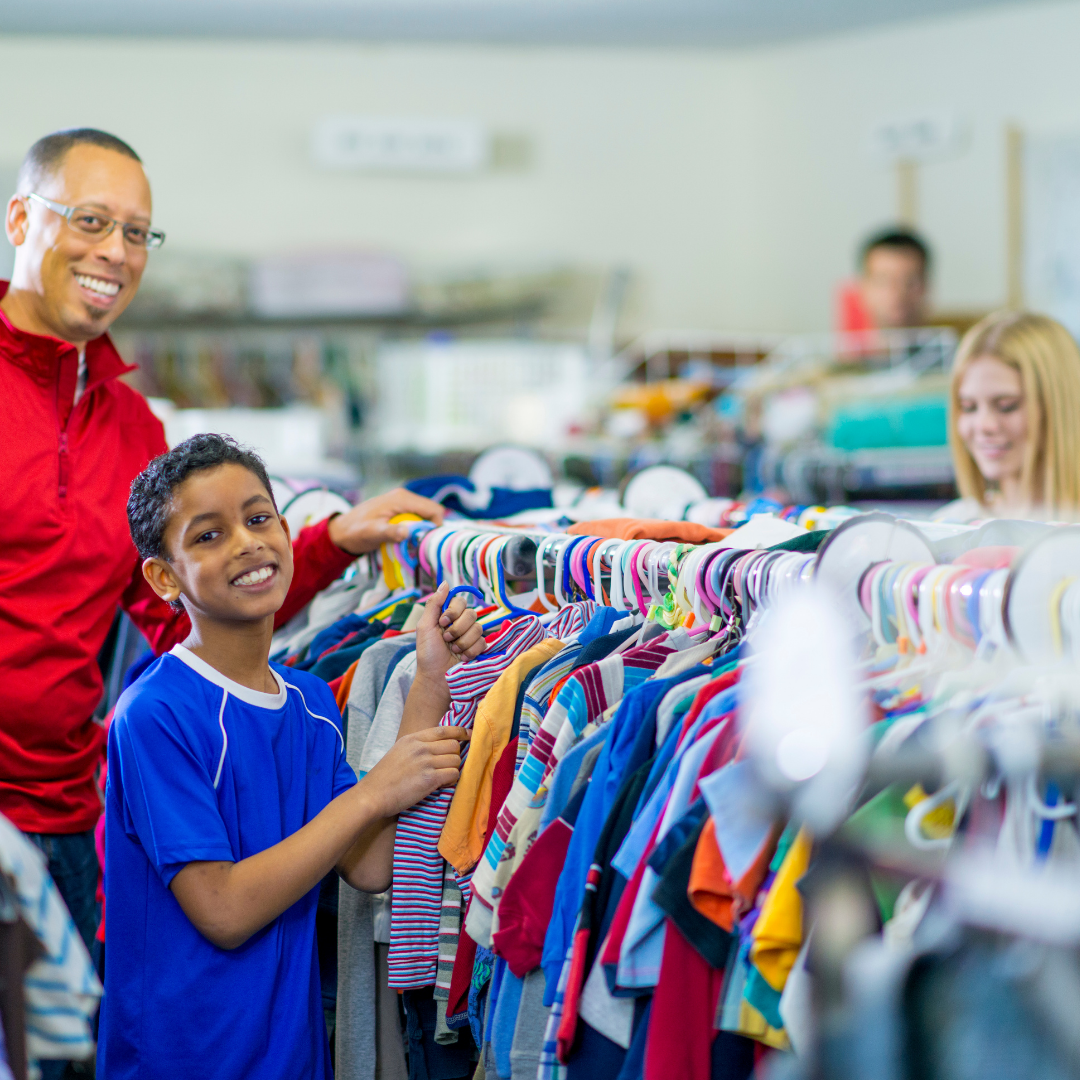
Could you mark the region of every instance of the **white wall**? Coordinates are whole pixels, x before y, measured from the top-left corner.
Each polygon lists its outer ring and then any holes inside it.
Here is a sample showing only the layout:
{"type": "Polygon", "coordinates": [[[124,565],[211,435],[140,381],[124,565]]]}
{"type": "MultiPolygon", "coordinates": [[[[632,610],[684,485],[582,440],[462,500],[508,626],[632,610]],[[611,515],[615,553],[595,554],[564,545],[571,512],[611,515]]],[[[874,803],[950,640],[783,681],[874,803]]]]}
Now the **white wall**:
{"type": "Polygon", "coordinates": [[[857,237],[894,213],[893,175],[866,150],[868,128],[878,118],[951,108],[970,120],[972,139],[965,155],[925,168],[920,186],[924,226],[939,252],[938,300],[946,307],[989,307],[1004,299],[1004,127],[1008,120],[1036,129],[1080,129],[1080,2],[1023,6],[753,51],[548,49],[0,38],[0,93],[8,104],[0,134],[0,171],[44,131],[80,123],[103,127],[129,140],[144,156],[155,188],[155,220],[168,231],[170,248],[245,253],[309,246],[375,246],[424,263],[546,258],[600,265],[626,261],[643,279],[642,326],[776,330],[824,328],[829,322],[833,285],[848,271],[857,237]],[[480,117],[498,132],[526,135],[535,149],[532,166],[468,179],[388,178],[319,172],[307,159],[309,126],[325,112],[480,117]]]}

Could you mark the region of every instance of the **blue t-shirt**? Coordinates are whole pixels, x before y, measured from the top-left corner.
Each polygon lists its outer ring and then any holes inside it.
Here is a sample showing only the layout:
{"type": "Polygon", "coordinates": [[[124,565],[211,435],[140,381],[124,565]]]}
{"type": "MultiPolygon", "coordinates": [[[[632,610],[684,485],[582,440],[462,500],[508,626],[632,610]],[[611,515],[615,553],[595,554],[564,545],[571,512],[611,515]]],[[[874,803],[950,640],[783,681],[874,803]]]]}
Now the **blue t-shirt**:
{"type": "Polygon", "coordinates": [[[179,645],[160,659],[119,699],[109,737],[105,851],[108,956],[98,1049],[98,1074],[112,1080],[165,1080],[209,1076],[219,1080],[332,1078],[321,996],[315,929],[318,886],[238,948],[224,951],[203,937],[186,916],[168,886],[176,874],[191,861],[238,861],[271,847],[300,829],[357,780],[345,759],[339,711],[327,685],[309,674],[271,665],[280,690],[276,695],[256,692],[228,679],[179,645]]]}

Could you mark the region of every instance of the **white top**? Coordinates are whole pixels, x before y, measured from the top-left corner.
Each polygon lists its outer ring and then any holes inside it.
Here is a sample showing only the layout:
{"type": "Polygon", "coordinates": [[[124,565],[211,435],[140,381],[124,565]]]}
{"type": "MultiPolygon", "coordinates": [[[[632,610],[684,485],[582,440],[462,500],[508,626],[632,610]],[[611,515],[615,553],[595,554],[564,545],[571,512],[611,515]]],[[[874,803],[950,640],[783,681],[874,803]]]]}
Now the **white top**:
{"type": "Polygon", "coordinates": [[[932,516],[932,521],[965,524],[978,520],[985,520],[994,516],[990,510],[973,497],[957,499],[939,508],[932,516]]]}
{"type": "Polygon", "coordinates": [[[250,705],[275,710],[283,708],[287,702],[288,692],[282,676],[274,669],[270,670],[279,688],[277,695],[253,690],[225,676],[184,646],[178,643],[170,651],[170,655],[174,656],[204,678],[220,687],[229,694],[250,705]]]}

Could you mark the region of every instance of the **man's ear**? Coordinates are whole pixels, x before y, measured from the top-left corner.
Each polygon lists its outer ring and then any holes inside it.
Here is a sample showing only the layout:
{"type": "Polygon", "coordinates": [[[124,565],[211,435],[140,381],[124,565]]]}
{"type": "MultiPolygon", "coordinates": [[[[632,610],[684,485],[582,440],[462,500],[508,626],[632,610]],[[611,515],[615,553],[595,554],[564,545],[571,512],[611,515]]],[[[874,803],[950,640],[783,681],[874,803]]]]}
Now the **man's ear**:
{"type": "Polygon", "coordinates": [[[17,248],[25,242],[28,229],[28,217],[26,199],[17,195],[11,198],[7,204],[5,220],[5,232],[10,243],[17,248]]]}
{"type": "Polygon", "coordinates": [[[145,579],[160,598],[170,603],[179,603],[181,593],[180,585],[171,566],[166,560],[156,557],[152,557],[144,560],[142,564],[142,572],[145,579]]]}

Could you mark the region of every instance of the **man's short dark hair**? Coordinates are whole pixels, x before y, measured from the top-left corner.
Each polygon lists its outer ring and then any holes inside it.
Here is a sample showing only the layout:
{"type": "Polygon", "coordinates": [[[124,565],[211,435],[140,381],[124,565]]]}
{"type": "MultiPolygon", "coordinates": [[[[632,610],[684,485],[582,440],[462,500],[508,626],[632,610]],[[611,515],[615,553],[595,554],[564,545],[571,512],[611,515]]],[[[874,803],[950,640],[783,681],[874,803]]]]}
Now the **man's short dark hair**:
{"type": "Polygon", "coordinates": [[[265,465],[255,452],[225,435],[207,433],[194,436],[154,459],[132,482],[127,508],[130,532],[140,558],[170,558],[164,547],[164,536],[170,515],[173,491],[193,473],[228,463],[238,464],[252,472],[264,486],[276,510],[276,503],[265,465]]]}
{"type": "Polygon", "coordinates": [[[870,236],[861,246],[859,263],[860,269],[865,269],[870,254],[876,249],[883,248],[900,251],[908,251],[920,257],[924,273],[930,272],[931,256],[928,244],[914,231],[901,227],[892,227],[880,231],[870,236]]]}
{"type": "Polygon", "coordinates": [[[141,164],[141,158],[126,142],[106,132],[91,128],[75,128],[55,132],[43,137],[33,144],[26,154],[19,171],[17,189],[18,193],[24,195],[32,193],[44,179],[54,174],[60,167],[67,153],[76,145],[92,145],[120,153],[141,164]]]}

